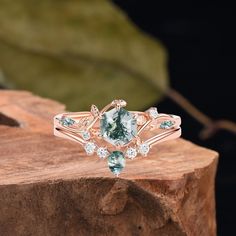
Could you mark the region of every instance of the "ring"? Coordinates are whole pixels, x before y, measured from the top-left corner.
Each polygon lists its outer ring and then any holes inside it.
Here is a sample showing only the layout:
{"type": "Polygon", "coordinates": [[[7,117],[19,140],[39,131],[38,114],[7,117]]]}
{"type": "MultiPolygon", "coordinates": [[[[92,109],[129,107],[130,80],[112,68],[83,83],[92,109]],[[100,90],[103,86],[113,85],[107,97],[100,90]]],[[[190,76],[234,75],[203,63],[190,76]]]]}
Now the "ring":
{"type": "Polygon", "coordinates": [[[89,155],[96,154],[101,159],[107,159],[108,166],[112,173],[118,176],[124,168],[126,163],[126,159],[134,159],[139,155],[146,157],[153,146],[161,142],[177,138],[181,135],[181,117],[174,115],[158,113],[157,108],[153,106],[144,112],[136,111],[129,111],[124,108],[128,104],[122,99],[112,101],[112,102],[99,111],[96,105],[92,105],[90,111],[80,112],[71,112],[59,114],[54,117],[54,135],[63,138],[75,141],[84,147],[85,152],[89,155]]]}

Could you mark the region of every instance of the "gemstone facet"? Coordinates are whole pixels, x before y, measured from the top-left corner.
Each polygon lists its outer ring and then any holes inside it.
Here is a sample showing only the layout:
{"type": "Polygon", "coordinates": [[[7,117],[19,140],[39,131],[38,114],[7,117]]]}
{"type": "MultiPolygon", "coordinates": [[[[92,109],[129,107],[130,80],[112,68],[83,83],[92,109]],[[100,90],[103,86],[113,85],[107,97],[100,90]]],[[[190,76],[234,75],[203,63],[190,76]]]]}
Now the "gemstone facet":
{"type": "Polygon", "coordinates": [[[133,159],[137,156],[137,152],[136,148],[132,147],[129,147],[126,151],[125,155],[126,155],[128,158],[133,159]]]}
{"type": "Polygon", "coordinates": [[[139,150],[138,148],[140,154],[144,156],[146,156],[148,153],[150,149],[150,147],[147,143],[143,143],[139,146],[139,150]]]}
{"type": "Polygon", "coordinates": [[[92,155],[95,151],[96,147],[95,143],[91,142],[87,142],[84,146],[84,148],[86,152],[88,155],[92,155]]]}
{"type": "Polygon", "coordinates": [[[106,149],[108,148],[100,147],[97,149],[97,155],[102,159],[106,158],[109,154],[108,150],[106,149]]]}
{"type": "Polygon", "coordinates": [[[108,142],[114,145],[118,145],[122,146],[126,144],[132,140],[137,134],[137,121],[132,113],[129,112],[123,108],[118,109],[114,108],[102,114],[101,124],[100,122],[101,133],[102,137],[108,142]]]}
{"type": "Polygon", "coordinates": [[[119,151],[113,151],[108,157],[108,166],[112,173],[118,176],[121,172],[125,166],[126,161],[124,156],[123,152],[119,151]]]}
{"type": "Polygon", "coordinates": [[[170,120],[165,120],[167,121],[164,121],[160,124],[160,128],[163,129],[167,129],[171,128],[174,124],[174,122],[170,120]]]}

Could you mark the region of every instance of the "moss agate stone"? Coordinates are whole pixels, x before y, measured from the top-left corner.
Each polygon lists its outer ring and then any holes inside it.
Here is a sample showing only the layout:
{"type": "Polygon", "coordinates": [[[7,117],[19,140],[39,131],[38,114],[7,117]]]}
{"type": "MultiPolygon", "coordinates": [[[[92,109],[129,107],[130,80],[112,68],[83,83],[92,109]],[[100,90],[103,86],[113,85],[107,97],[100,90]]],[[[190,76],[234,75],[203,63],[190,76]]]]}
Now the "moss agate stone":
{"type": "Polygon", "coordinates": [[[118,108],[113,108],[103,114],[100,125],[101,134],[104,140],[105,140],[113,145],[119,146],[118,145],[122,146],[130,142],[137,134],[137,122],[133,114],[129,112],[123,108],[117,109],[118,108]]]}
{"type": "Polygon", "coordinates": [[[109,168],[113,174],[118,175],[119,175],[125,166],[126,161],[124,156],[123,152],[119,151],[113,151],[108,157],[108,164],[109,168]]]}

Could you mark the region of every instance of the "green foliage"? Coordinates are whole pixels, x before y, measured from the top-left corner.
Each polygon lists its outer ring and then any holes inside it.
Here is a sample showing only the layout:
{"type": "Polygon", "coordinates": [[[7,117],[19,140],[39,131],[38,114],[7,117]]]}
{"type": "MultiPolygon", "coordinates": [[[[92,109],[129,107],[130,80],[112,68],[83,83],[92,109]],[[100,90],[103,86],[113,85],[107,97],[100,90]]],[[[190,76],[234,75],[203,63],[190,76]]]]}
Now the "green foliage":
{"type": "Polygon", "coordinates": [[[120,9],[107,0],[49,0],[17,0],[13,1],[0,0],[0,68],[8,83],[15,88],[30,90],[37,94],[59,100],[66,104],[69,110],[89,109],[90,104],[95,103],[101,107],[116,98],[122,98],[128,101],[130,109],[141,109],[147,107],[162,97],[168,86],[166,66],[166,54],[161,44],[138,30],[120,9]]]}

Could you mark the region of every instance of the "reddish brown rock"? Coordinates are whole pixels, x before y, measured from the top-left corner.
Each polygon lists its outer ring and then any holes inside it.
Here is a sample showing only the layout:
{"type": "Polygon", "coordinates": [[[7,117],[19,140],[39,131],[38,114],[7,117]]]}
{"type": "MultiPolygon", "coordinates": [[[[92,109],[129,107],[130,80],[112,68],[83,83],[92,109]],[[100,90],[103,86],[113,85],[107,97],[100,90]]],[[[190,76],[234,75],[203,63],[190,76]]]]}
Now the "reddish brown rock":
{"type": "Polygon", "coordinates": [[[64,106],[56,102],[34,96],[27,92],[9,91],[0,91],[0,236],[6,236],[31,235],[35,236],[68,235],[72,236],[89,235],[95,236],[114,235],[176,236],[180,235],[205,236],[216,236],[214,184],[218,156],[216,152],[200,147],[182,139],[176,140],[161,144],[155,147],[147,158],[139,158],[127,162],[126,168],[119,178],[114,177],[107,168],[106,161],[100,160],[95,156],[87,157],[81,147],[73,142],[54,137],[52,127],[52,117],[64,110],[64,106]]]}

